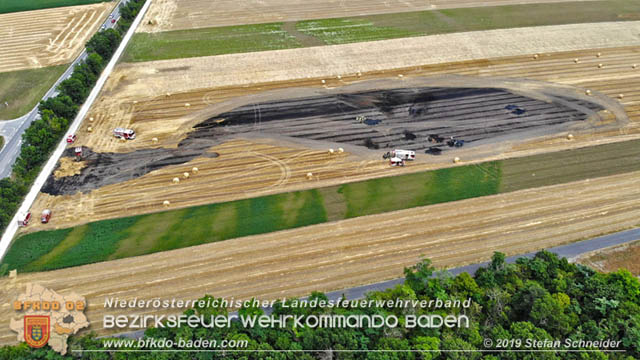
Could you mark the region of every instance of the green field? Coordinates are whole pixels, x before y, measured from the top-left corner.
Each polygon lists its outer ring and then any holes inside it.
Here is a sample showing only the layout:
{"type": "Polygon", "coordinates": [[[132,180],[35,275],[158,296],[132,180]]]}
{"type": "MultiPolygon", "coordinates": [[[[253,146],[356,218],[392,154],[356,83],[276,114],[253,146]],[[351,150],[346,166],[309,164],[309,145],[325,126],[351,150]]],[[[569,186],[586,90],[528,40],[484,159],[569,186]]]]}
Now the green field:
{"type": "Polygon", "coordinates": [[[0,73],[0,120],[10,120],[21,116],[27,113],[38,104],[42,97],[61,75],[69,65],[60,65],[42,68],[0,73]]]}
{"type": "Polygon", "coordinates": [[[0,3],[0,14],[7,13],[51,8],[68,6],[83,5],[104,2],[109,0],[36,0],[27,1],[25,0],[2,0],[0,3]]]}
{"type": "Polygon", "coordinates": [[[287,193],[163,212],[95,222],[73,228],[31,233],[16,239],[3,261],[11,269],[16,268],[22,271],[42,271],[175,249],[244,236],[266,233],[338,220],[440,203],[580,180],[640,170],[640,141],[630,141],[500,161],[488,162],[370,180],[317,189],[287,193]]]}
{"type": "Polygon", "coordinates": [[[320,189],[294,192],[138,216],[94,222],[74,228],[32,233],[18,238],[3,260],[11,269],[16,268],[22,271],[41,271],[163,251],[245,236],[258,234],[322,223],[328,221],[361,216],[497,193],[499,188],[499,163],[489,163],[485,165],[489,172],[476,166],[465,166],[354,183],[320,189]]]}
{"type": "Polygon", "coordinates": [[[156,33],[136,33],[129,44],[123,58],[125,62],[158,60],[215,55],[294,48],[303,46],[294,37],[282,29],[282,23],[273,23],[269,24],[247,25],[229,27],[209,28],[194,30],[184,30],[156,33]]]}
{"type": "Polygon", "coordinates": [[[640,20],[640,2],[625,0],[574,2],[547,4],[535,4],[425,11],[353,17],[347,18],[300,21],[294,24],[292,32],[290,24],[279,23],[235,26],[150,33],[139,33],[135,34],[125,54],[124,61],[130,62],[160,60],[291,48],[329,44],[338,44],[447,33],[520,27],[613,21],[640,20]]]}

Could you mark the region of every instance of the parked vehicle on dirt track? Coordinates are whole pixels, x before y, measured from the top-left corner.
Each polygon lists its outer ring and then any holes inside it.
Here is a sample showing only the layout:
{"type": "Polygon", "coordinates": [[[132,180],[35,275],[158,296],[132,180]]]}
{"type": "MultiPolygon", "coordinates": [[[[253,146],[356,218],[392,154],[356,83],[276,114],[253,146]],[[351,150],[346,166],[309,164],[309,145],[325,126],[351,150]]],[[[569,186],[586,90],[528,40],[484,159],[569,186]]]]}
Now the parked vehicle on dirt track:
{"type": "Polygon", "coordinates": [[[457,140],[452,137],[447,141],[447,145],[450,147],[462,147],[464,144],[464,140],[457,140]]]}
{"type": "Polygon", "coordinates": [[[439,155],[442,153],[442,149],[441,149],[437,147],[429,147],[426,151],[425,149],[425,153],[433,155],[439,155]]]}
{"type": "Polygon", "coordinates": [[[71,134],[67,136],[66,141],[68,143],[72,143],[76,141],[77,140],[77,136],[75,134],[71,134]]]}
{"type": "Polygon", "coordinates": [[[120,128],[116,128],[113,132],[115,137],[118,138],[127,140],[131,140],[135,139],[136,135],[134,130],[130,129],[120,128]]]}
{"type": "Polygon", "coordinates": [[[404,150],[396,149],[391,152],[391,157],[395,157],[410,161],[415,160],[415,151],[404,150]]]}
{"type": "Polygon", "coordinates": [[[49,222],[50,219],[52,214],[51,210],[47,209],[46,209],[42,212],[41,217],[41,223],[45,224],[49,222]]]}
{"type": "Polygon", "coordinates": [[[31,218],[31,213],[29,212],[21,214],[20,214],[18,218],[18,226],[22,226],[20,227],[26,226],[28,225],[31,218]]]}
{"type": "Polygon", "coordinates": [[[427,139],[429,142],[436,143],[442,143],[444,140],[445,139],[437,134],[430,134],[427,139]]]}
{"type": "Polygon", "coordinates": [[[391,166],[405,166],[405,162],[403,159],[395,157],[393,157],[389,159],[389,162],[391,166]]]}
{"type": "Polygon", "coordinates": [[[81,147],[75,147],[74,151],[76,158],[76,160],[81,160],[83,155],[83,148],[81,147]]]}

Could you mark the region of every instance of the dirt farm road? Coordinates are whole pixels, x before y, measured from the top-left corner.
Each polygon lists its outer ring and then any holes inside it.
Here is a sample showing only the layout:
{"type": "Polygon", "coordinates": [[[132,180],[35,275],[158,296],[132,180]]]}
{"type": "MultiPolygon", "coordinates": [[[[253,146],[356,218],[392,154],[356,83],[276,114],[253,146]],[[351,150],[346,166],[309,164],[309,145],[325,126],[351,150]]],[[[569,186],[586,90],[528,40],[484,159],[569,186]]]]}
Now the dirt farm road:
{"type": "Polygon", "coordinates": [[[396,278],[402,275],[402,269],[417,262],[422,254],[431,259],[436,267],[449,267],[486,261],[497,249],[509,255],[526,253],[636,226],[640,213],[640,173],[636,172],[572,183],[399,211],[267,234],[242,238],[149,255],[41,273],[19,274],[17,279],[0,279],[0,344],[16,342],[15,334],[9,331],[8,322],[14,314],[9,303],[32,281],[62,293],[74,292],[87,297],[89,308],[87,312],[93,331],[105,335],[101,322],[105,311],[103,304],[105,297],[152,299],[158,297],[192,299],[208,294],[220,297],[274,299],[286,296],[304,296],[314,290],[329,291],[396,278]]]}

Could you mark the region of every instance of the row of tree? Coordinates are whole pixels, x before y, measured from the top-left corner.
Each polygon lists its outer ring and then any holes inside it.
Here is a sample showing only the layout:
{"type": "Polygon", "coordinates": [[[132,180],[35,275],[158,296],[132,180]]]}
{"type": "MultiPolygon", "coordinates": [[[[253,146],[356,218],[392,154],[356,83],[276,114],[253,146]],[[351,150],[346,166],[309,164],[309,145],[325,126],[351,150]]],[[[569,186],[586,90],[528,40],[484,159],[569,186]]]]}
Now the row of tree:
{"type": "MultiPolygon", "coordinates": [[[[400,327],[366,328],[294,328],[244,327],[236,320],[230,328],[193,328],[185,326],[178,328],[153,328],[146,330],[145,337],[177,341],[198,339],[223,340],[248,340],[248,346],[241,351],[209,352],[143,352],[94,352],[76,353],[87,359],[463,359],[640,359],[640,281],[625,269],[605,275],[585,266],[570,263],[549,252],[540,252],[533,258],[519,258],[515,264],[506,264],[504,254],[496,253],[488,266],[477,271],[474,277],[465,272],[455,277],[445,272],[436,272],[429,261],[425,260],[405,270],[405,283],[391,289],[369,293],[366,298],[378,300],[451,300],[472,298],[472,305],[467,308],[440,309],[413,307],[299,308],[276,305],[273,314],[305,315],[360,314],[396,315],[400,320],[408,314],[419,315],[433,313],[466,315],[471,321],[469,327],[413,328],[400,327]],[[605,340],[620,341],[617,353],[594,347],[573,347],[579,352],[515,352],[527,348],[515,343],[519,339],[524,343],[525,339],[550,342],[565,339],[590,341],[605,340]],[[499,339],[507,346],[497,349],[499,339]]],[[[47,349],[33,350],[23,344],[0,349],[0,359],[59,359],[64,358],[47,349]]],[[[71,349],[106,350],[101,339],[89,335],[70,339],[71,349]]],[[[227,314],[225,308],[194,308],[185,314],[227,314]]],[[[262,314],[261,308],[250,307],[239,310],[239,314],[262,314]]],[[[322,293],[313,293],[310,298],[327,299],[322,293]]]]}
{"type": "Polygon", "coordinates": [[[117,48],[123,35],[127,30],[146,0],[130,0],[120,7],[121,17],[116,28],[104,30],[97,33],[87,42],[86,46],[88,57],[77,65],[69,78],[61,82],[57,88],[58,95],[41,102],[39,106],[39,111],[41,118],[33,122],[23,135],[23,141],[20,154],[14,165],[11,179],[0,179],[0,233],[4,230],[15,213],[20,203],[46,161],[55,147],[61,140],[82,104],[95,84],[103,69],[117,48]]]}

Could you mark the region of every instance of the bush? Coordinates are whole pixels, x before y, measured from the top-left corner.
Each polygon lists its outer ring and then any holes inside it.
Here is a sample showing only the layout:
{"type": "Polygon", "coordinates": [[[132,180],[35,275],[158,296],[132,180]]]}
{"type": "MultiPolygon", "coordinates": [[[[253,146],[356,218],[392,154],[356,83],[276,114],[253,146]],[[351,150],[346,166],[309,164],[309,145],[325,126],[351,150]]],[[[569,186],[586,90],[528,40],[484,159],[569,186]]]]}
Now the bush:
{"type": "Polygon", "coordinates": [[[65,95],[60,95],[40,102],[39,109],[41,113],[47,110],[51,111],[55,116],[70,119],[74,118],[79,110],[79,106],[75,104],[69,96],[65,95]]]}
{"type": "Polygon", "coordinates": [[[89,53],[96,53],[104,59],[110,59],[113,54],[117,48],[121,40],[121,32],[114,29],[106,29],[108,30],[101,31],[96,34],[87,42],[86,46],[89,53]]]}

